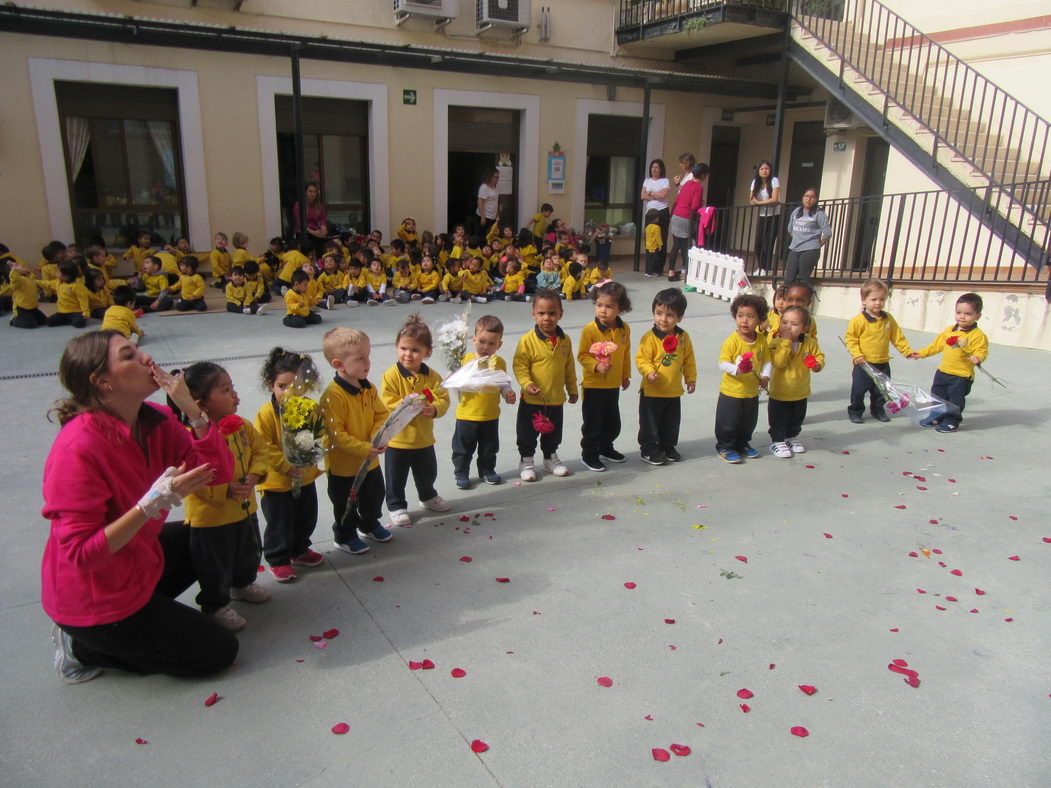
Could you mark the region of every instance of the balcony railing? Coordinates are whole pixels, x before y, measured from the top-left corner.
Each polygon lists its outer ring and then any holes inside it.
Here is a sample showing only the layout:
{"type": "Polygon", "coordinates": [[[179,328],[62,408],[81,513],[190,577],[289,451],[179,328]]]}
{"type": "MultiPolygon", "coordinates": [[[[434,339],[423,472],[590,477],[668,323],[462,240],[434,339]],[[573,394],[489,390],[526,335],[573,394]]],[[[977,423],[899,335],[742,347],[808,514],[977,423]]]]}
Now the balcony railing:
{"type": "MultiPolygon", "coordinates": [[[[1001,238],[973,218],[954,192],[941,190],[826,200],[821,205],[832,227],[833,237],[823,249],[814,277],[828,281],[849,281],[877,277],[897,283],[927,284],[933,286],[1023,285],[1042,286],[1048,281],[1047,269],[1025,263],[1026,246],[1040,244],[1045,258],[1050,239],[1046,231],[1037,240],[1010,228],[1001,238]]],[[[750,274],[764,272],[778,279],[783,273],[790,240],[787,231],[788,218],[799,203],[783,205],[779,222],[767,226],[771,236],[760,238],[759,208],[755,205],[717,209],[715,231],[706,241],[705,247],[742,257],[750,274]]],[[[1051,180],[1024,184],[1030,198],[1046,212],[1051,209],[1051,180]]],[[[991,216],[997,214],[997,204],[988,207],[991,216]]]]}
{"type": "Polygon", "coordinates": [[[716,11],[728,7],[740,7],[748,9],[764,9],[784,13],[787,9],[789,0],[619,0],[618,30],[668,21],[679,25],[674,32],[678,32],[682,29],[691,29],[687,26],[683,28],[682,23],[692,16],[697,16],[699,20],[697,28],[703,27],[708,22],[700,20],[701,12],[716,11]]]}

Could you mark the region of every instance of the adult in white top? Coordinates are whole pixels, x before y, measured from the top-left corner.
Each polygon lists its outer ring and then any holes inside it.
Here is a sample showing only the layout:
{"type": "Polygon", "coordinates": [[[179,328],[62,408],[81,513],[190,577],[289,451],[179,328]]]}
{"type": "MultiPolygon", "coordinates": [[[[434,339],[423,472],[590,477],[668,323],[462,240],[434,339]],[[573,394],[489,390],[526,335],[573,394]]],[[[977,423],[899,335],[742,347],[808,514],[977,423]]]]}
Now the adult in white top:
{"type": "Polygon", "coordinates": [[[756,242],[756,266],[754,273],[763,274],[770,270],[776,241],[780,226],[781,200],[781,185],[778,178],[772,173],[772,166],[769,161],[763,160],[758,165],[755,177],[750,186],[750,204],[758,207],[756,242]]]}
{"type": "Polygon", "coordinates": [[[480,235],[485,236],[497,217],[498,209],[499,192],[496,187],[499,181],[499,172],[495,169],[491,169],[486,175],[478,190],[476,214],[480,230],[480,235]]]}
{"type": "Polygon", "coordinates": [[[658,276],[663,269],[666,257],[668,245],[668,234],[670,215],[667,199],[671,186],[670,181],[666,176],[666,168],[662,159],[656,158],[649,165],[649,177],[645,179],[641,191],[640,198],[644,201],[643,212],[643,218],[652,209],[657,211],[658,217],[657,221],[661,231],[662,244],[652,261],[653,271],[648,267],[645,273],[649,276],[658,276]]]}

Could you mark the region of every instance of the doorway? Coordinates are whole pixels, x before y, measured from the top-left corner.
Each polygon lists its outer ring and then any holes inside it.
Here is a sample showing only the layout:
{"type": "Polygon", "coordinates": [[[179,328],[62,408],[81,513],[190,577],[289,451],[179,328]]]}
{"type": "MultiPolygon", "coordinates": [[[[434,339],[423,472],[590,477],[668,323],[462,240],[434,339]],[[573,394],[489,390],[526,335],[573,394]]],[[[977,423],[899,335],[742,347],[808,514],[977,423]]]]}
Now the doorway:
{"type": "Polygon", "coordinates": [[[517,193],[515,173],[519,162],[519,145],[520,111],[474,107],[450,106],[448,116],[449,132],[447,206],[447,221],[449,231],[457,224],[472,226],[471,218],[476,214],[478,189],[486,174],[494,168],[501,172],[498,188],[500,192],[498,210],[500,224],[508,224],[517,231],[517,193]]]}
{"type": "Polygon", "coordinates": [[[791,204],[799,204],[804,190],[810,187],[819,188],[822,178],[825,148],[824,121],[799,121],[794,123],[788,176],[783,185],[782,195],[784,202],[791,204]]]}
{"type": "Polygon", "coordinates": [[[715,208],[729,207],[735,205],[736,184],[741,132],[740,127],[713,125],[709,165],[710,169],[706,193],[706,204],[715,208]]]}
{"type": "Polygon", "coordinates": [[[856,271],[869,269],[873,262],[874,251],[880,224],[886,173],[890,145],[882,138],[872,137],[867,142],[861,192],[862,197],[859,221],[859,230],[852,260],[852,269],[856,271]]]}

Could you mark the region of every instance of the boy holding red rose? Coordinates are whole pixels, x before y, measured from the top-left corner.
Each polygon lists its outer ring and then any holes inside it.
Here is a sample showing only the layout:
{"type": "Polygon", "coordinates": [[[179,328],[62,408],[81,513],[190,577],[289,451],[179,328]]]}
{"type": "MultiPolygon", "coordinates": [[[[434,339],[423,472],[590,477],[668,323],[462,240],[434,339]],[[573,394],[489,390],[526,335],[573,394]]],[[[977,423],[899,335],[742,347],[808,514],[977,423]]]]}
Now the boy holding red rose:
{"type": "Polygon", "coordinates": [[[758,392],[760,387],[766,388],[770,378],[771,366],[768,356],[767,336],[757,331],[759,325],[768,318],[768,305],[762,296],[746,294],[737,296],[731,304],[730,311],[734,318],[737,328],[722,345],[718,366],[723,371],[716,411],[715,428],[718,455],[727,463],[739,464],[745,459],[757,459],[760,453],[749,444],[758,420],[758,392]]]}
{"type": "Polygon", "coordinates": [[[692,342],[687,332],[677,326],[683,317],[687,304],[686,297],[680,289],[669,288],[656,293],[652,305],[655,326],[642,337],[635,359],[637,368],[642,376],[639,410],[639,439],[641,458],[644,462],[657,466],[683,460],[676,448],[681,420],[681,398],[685,381],[685,392],[692,394],[696,387],[697,372],[692,342]]]}

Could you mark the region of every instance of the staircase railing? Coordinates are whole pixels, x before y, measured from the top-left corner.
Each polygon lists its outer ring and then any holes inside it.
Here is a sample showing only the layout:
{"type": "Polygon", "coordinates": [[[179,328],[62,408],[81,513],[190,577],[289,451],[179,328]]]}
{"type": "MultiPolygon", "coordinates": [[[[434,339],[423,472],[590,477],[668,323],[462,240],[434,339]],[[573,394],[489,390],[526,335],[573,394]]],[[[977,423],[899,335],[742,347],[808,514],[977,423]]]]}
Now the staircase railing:
{"type": "Polygon", "coordinates": [[[932,155],[936,162],[938,145],[944,145],[983,173],[992,187],[1006,191],[1031,219],[1046,228],[1048,224],[1046,207],[1029,203],[1030,184],[1046,180],[1051,130],[1049,122],[877,0],[792,0],[791,13],[798,24],[841,58],[840,81],[846,64],[884,93],[883,119],[886,125],[890,102],[899,106],[935,136],[932,155]]]}
{"type": "MultiPolygon", "coordinates": [[[[1029,285],[1043,289],[1049,274],[1026,262],[1027,252],[1050,241],[1046,228],[1039,239],[1014,227],[1002,226],[999,234],[975,221],[965,206],[967,195],[950,190],[860,196],[822,201],[821,207],[828,217],[834,235],[822,250],[815,276],[824,281],[861,281],[873,276],[899,283],[925,284],[929,286],[966,286],[1029,285]]],[[[716,209],[714,232],[706,237],[704,247],[742,257],[750,274],[762,272],[775,278],[783,276],[790,238],[787,232],[788,218],[799,203],[783,204],[778,222],[760,221],[759,206],[739,206],[716,209]]],[[[1046,202],[1051,191],[1051,179],[1023,185],[1046,202]]],[[[998,206],[994,204],[988,210],[994,214],[998,206]]],[[[995,199],[1009,200],[1001,195],[995,199]]]]}

